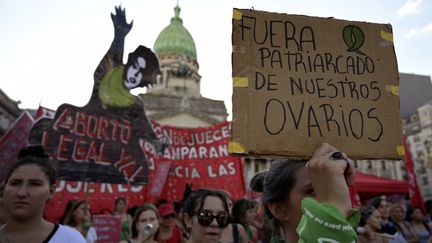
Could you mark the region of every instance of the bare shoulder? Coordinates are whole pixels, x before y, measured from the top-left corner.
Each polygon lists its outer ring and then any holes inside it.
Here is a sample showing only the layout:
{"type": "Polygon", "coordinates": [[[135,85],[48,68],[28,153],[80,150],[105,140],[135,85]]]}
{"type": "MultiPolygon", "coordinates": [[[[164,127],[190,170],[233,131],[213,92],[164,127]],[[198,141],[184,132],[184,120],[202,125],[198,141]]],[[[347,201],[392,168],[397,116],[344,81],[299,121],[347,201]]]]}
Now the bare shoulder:
{"type": "Polygon", "coordinates": [[[239,232],[243,232],[246,233],[246,231],[243,225],[239,224],[237,224],[237,225],[239,232]]]}
{"type": "Polygon", "coordinates": [[[247,236],[245,228],[244,229],[243,225],[239,224],[237,224],[238,230],[242,240],[242,243],[246,243],[250,242],[248,240],[248,236],[247,236]]]}

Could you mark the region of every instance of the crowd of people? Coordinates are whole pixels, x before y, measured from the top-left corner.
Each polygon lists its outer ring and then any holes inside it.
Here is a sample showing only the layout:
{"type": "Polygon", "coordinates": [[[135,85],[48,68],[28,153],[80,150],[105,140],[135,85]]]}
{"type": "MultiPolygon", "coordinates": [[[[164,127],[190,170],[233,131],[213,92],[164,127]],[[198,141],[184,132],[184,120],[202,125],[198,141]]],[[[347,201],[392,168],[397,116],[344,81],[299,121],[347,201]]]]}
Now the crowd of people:
{"type": "Polygon", "coordinates": [[[426,214],[421,207],[415,206],[408,206],[407,211],[405,206],[398,203],[392,203],[387,200],[385,196],[380,196],[372,199],[370,201],[367,205],[361,208],[362,217],[357,230],[359,233],[359,242],[385,242],[404,243],[408,242],[425,243],[432,243],[432,224],[430,214],[426,214]]]}
{"type": "MultiPolygon", "coordinates": [[[[120,197],[116,199],[110,214],[118,218],[120,222],[118,229],[121,243],[194,243],[203,242],[207,243],[292,242],[407,242],[432,243],[430,214],[419,207],[412,207],[390,202],[383,196],[373,198],[364,206],[359,209],[352,208],[348,188],[354,182],[355,172],[350,159],[331,145],[323,144],[315,152],[310,160],[283,160],[274,162],[270,170],[258,173],[251,181],[251,189],[262,193],[262,199],[256,200],[243,198],[234,200],[228,192],[215,189],[195,188],[187,184],[182,201],[174,203],[162,199],[154,204],[149,202],[129,208],[127,198],[120,197]]],[[[98,240],[97,230],[92,226],[92,217],[91,202],[84,200],[72,200],[68,202],[61,217],[57,222],[50,222],[44,219],[43,214],[46,202],[51,199],[55,189],[56,173],[42,147],[38,146],[31,146],[21,150],[16,162],[6,175],[0,206],[0,242],[52,242],[103,242],[98,240]]]]}

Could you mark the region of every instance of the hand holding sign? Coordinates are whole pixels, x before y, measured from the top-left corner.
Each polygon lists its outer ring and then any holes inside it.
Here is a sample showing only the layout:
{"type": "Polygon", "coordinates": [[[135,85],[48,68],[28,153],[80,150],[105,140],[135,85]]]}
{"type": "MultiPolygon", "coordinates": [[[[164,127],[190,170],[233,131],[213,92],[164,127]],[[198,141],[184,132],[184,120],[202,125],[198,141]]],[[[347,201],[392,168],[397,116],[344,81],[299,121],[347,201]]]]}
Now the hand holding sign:
{"type": "Polygon", "coordinates": [[[344,160],[333,160],[329,157],[334,153],[339,151],[332,146],[326,143],[322,143],[315,151],[311,159],[307,164],[308,171],[312,186],[314,189],[316,195],[316,199],[320,202],[330,204],[336,206],[344,216],[351,207],[351,203],[348,186],[354,183],[355,177],[355,169],[351,166],[347,167],[344,160]],[[343,172],[347,169],[346,173],[343,172]]]}

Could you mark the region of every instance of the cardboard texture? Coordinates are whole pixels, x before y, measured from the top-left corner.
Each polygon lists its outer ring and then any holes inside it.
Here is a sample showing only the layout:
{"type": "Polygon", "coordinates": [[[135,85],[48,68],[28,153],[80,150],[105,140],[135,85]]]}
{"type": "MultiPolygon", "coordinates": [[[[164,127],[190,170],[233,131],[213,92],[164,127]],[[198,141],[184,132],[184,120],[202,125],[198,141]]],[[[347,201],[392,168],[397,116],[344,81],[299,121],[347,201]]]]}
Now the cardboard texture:
{"type": "Polygon", "coordinates": [[[233,9],[232,43],[233,47],[232,64],[233,74],[233,124],[231,153],[258,156],[281,156],[291,158],[310,158],[313,152],[321,143],[326,142],[346,153],[350,158],[361,159],[399,159],[404,155],[399,108],[399,76],[393,42],[391,25],[349,21],[335,19],[283,14],[241,9],[233,9]]]}

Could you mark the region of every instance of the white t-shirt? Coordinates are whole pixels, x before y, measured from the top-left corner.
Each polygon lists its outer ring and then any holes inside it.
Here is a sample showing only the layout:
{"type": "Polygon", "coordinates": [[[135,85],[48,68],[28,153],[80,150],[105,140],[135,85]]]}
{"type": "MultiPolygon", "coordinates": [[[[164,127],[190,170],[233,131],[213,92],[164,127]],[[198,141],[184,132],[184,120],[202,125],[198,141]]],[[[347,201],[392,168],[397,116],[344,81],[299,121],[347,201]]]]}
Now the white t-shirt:
{"type": "Polygon", "coordinates": [[[90,227],[88,230],[86,238],[87,243],[94,243],[97,239],[97,235],[96,231],[94,227],[90,227]]]}
{"type": "Polygon", "coordinates": [[[86,241],[82,234],[76,230],[70,227],[61,225],[60,224],[56,224],[53,230],[49,236],[45,239],[44,243],[86,243],[86,241]]]}

